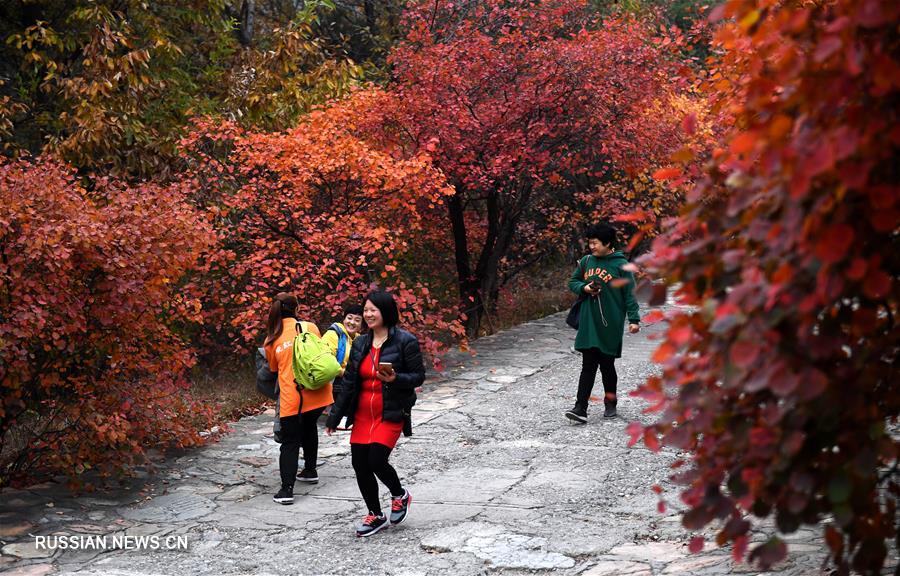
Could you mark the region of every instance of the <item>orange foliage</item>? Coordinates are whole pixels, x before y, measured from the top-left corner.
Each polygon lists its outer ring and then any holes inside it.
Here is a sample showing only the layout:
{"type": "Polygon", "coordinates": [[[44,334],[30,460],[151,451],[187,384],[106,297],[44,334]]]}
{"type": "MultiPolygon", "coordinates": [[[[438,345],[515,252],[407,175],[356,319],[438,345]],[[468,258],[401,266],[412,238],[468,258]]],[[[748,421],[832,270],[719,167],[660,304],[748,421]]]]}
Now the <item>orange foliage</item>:
{"type": "MultiPolygon", "coordinates": [[[[296,128],[280,133],[255,133],[230,125],[218,126],[202,120],[184,144],[197,155],[195,200],[205,205],[221,241],[210,258],[208,271],[194,281],[191,288],[203,298],[208,327],[215,329],[219,322],[228,321],[227,337],[241,348],[259,340],[264,313],[273,294],[284,289],[296,293],[301,300],[299,315],[325,323],[334,318],[346,303],[359,303],[372,284],[394,289],[404,310],[404,322],[422,335],[458,333],[454,312],[444,309],[434,296],[425,277],[405,274],[404,261],[412,254],[419,254],[435,232],[426,217],[440,205],[451,190],[426,157],[397,158],[353,133],[382,95],[376,90],[359,92],[347,101],[310,114],[296,128]]],[[[438,349],[438,341],[428,336],[426,346],[433,353],[438,349]]]]}

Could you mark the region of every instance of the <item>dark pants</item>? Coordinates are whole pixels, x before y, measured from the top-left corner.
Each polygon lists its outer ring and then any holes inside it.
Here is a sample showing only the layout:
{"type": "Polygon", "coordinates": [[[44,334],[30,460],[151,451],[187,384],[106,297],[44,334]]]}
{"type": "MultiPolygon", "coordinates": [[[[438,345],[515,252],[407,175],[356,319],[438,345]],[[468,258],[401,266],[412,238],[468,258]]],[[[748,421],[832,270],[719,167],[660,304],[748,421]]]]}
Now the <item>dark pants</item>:
{"type": "Polygon", "coordinates": [[[294,486],[298,469],[299,452],[302,445],[305,469],[315,471],[316,467],[318,446],[318,434],[317,421],[323,412],[324,407],[301,414],[280,418],[282,442],[280,449],[279,467],[281,475],[282,487],[290,488],[294,486]]]}
{"type": "Polygon", "coordinates": [[[370,513],[381,515],[382,511],[379,499],[379,490],[376,477],[388,488],[394,497],[403,496],[405,492],[394,468],[387,462],[392,449],[381,444],[372,443],[370,444],[351,444],[352,465],[355,471],[358,485],[361,493],[370,513]]]}
{"type": "Polygon", "coordinates": [[[592,390],[594,386],[598,367],[600,371],[605,394],[604,399],[605,404],[616,405],[617,374],[614,367],[615,357],[602,353],[598,348],[591,348],[582,351],[583,361],[577,395],[577,405],[587,408],[592,390]]]}

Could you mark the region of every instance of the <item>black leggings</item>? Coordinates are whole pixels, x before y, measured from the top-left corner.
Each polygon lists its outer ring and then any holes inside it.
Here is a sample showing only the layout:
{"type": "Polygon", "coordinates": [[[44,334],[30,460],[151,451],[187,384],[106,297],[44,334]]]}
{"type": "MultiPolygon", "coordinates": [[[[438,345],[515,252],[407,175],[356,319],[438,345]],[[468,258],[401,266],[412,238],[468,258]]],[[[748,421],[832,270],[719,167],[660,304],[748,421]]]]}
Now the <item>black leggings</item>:
{"type": "Polygon", "coordinates": [[[379,443],[369,444],[351,444],[352,465],[355,471],[358,485],[361,493],[370,513],[381,516],[382,511],[379,499],[379,490],[376,477],[388,488],[394,497],[403,496],[405,492],[394,468],[387,462],[392,449],[379,443]]]}
{"type": "Polygon", "coordinates": [[[591,392],[594,386],[597,371],[599,366],[605,393],[604,404],[616,404],[617,376],[614,364],[615,357],[602,353],[598,348],[590,348],[582,351],[583,361],[579,382],[577,397],[577,405],[587,408],[591,392]]]}
{"type": "Polygon", "coordinates": [[[305,469],[312,471],[316,470],[318,443],[318,433],[317,422],[326,407],[304,412],[306,413],[280,418],[282,438],[279,463],[282,487],[290,488],[294,486],[298,469],[299,452],[302,445],[305,469]]]}

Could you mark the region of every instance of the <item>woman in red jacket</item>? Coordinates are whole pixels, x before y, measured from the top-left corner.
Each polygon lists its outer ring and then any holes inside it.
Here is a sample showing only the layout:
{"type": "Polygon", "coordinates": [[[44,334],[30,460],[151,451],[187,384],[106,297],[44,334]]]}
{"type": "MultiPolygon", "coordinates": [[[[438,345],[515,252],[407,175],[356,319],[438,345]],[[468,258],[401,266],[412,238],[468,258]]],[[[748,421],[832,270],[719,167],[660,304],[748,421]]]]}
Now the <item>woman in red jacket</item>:
{"type": "Polygon", "coordinates": [[[352,461],[359,488],[369,512],[356,532],[358,536],[370,536],[388,525],[388,518],[383,514],[379,500],[378,479],[392,492],[390,524],[398,524],[406,518],[411,500],[409,491],[404,489],[395,469],[389,464],[388,459],[402,431],[410,434],[410,411],[416,400],[415,388],[424,382],[425,370],[418,340],[410,332],[397,328],[399,314],[395,300],[389,292],[375,291],[367,296],[362,314],[370,332],[358,337],[353,344],[343,383],[345,390],[332,410],[326,425],[326,433],[331,434],[344,415],[352,429],[350,440],[352,461]]]}

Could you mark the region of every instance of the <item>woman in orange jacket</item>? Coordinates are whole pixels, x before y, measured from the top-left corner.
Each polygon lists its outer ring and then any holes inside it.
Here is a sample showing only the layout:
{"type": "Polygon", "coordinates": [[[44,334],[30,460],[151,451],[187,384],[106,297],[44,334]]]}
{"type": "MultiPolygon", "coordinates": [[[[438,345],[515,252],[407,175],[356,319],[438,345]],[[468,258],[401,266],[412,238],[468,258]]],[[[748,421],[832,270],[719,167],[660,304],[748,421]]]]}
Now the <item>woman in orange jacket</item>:
{"type": "Polygon", "coordinates": [[[316,469],[318,442],[317,420],[323,412],[333,401],[331,383],[317,390],[303,390],[295,383],[292,368],[293,342],[295,336],[305,330],[319,336],[319,329],[313,323],[297,321],[298,299],[289,293],[279,293],[272,304],[267,321],[267,335],[264,346],[270,369],[278,374],[279,396],[279,415],[282,438],[279,461],[281,488],[273,499],[279,504],[292,504],[295,479],[308,483],[318,483],[318,477],[316,469]],[[297,475],[299,452],[302,445],[305,465],[301,473],[297,475]]]}

